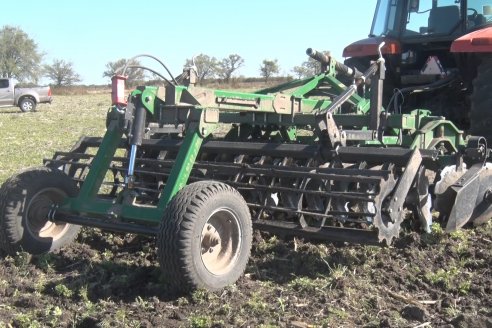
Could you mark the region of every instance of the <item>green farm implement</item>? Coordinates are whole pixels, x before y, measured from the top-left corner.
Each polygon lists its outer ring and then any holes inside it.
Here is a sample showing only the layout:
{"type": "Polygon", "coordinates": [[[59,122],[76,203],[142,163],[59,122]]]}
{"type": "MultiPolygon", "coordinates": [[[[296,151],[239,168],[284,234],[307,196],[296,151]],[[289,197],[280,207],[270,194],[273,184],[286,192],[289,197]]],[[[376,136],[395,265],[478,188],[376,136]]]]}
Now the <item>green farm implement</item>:
{"type": "Polygon", "coordinates": [[[385,78],[385,62],[382,55],[363,73],[309,48],[307,54],[321,63],[322,74],[250,93],[208,89],[195,85],[195,70],[187,69],[177,78],[171,77],[164,87],[139,87],[127,97],[123,96],[125,75],[113,77],[113,105],[107,116],[107,130],[104,137],[83,137],[69,152],[58,152],[41,167],[24,171],[6,181],[0,192],[0,247],[10,255],[22,250],[35,254],[52,251],[72,241],[82,226],[90,226],[108,230],[156,236],[160,265],[169,282],[183,289],[198,288],[219,289],[236,281],[246,266],[251,248],[253,228],[285,236],[356,243],[389,244],[399,236],[402,226],[427,232],[432,222],[431,210],[437,211],[448,232],[460,228],[466,224],[485,222],[492,213],[492,172],[487,161],[489,154],[486,140],[478,136],[465,136],[453,123],[420,107],[404,114],[383,109],[383,82],[385,78]],[[341,74],[351,81],[347,86],[339,81],[341,74]]]}

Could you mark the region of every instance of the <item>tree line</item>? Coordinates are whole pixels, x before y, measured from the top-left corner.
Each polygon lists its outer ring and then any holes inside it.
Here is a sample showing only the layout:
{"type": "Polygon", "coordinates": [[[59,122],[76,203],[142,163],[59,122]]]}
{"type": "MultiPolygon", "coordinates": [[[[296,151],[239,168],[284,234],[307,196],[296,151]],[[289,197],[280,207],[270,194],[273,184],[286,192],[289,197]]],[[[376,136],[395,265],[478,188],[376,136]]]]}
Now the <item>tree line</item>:
{"type": "MultiPolygon", "coordinates": [[[[14,78],[21,82],[37,83],[41,77],[45,77],[57,86],[71,86],[82,81],[81,77],[75,70],[72,62],[61,59],[53,59],[51,63],[43,64],[44,53],[40,52],[35,41],[31,38],[21,28],[5,25],[0,30],[0,78],[14,78]]],[[[185,61],[184,66],[194,69],[197,75],[198,83],[202,83],[206,80],[219,79],[228,83],[240,67],[244,66],[244,60],[239,54],[231,54],[224,58],[220,59],[202,53],[185,61]]],[[[147,77],[138,60],[130,62],[126,59],[119,59],[107,63],[102,76],[111,78],[114,74],[121,74],[125,65],[131,66],[124,72],[128,77],[128,83],[134,85],[145,80],[147,77]]],[[[298,79],[318,74],[321,68],[316,61],[310,59],[295,67],[291,71],[298,79]]],[[[266,82],[280,72],[280,67],[277,59],[264,59],[259,68],[259,74],[266,82]]]]}

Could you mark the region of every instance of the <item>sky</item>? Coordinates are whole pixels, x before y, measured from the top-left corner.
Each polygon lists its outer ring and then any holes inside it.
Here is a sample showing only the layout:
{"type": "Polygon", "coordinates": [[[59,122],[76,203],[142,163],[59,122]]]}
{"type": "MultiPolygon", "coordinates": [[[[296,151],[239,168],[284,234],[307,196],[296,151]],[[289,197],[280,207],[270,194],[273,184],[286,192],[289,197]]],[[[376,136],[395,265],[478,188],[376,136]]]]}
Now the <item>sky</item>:
{"type": "MultiPolygon", "coordinates": [[[[21,5],[15,1],[3,1],[0,13],[0,26],[10,25],[20,28],[37,43],[39,52],[44,53],[43,63],[50,64],[55,58],[71,62],[75,70],[82,78],[81,84],[108,84],[110,79],[101,77],[107,63],[145,53],[157,57],[166,64],[174,75],[181,73],[185,60],[199,54],[204,54],[221,59],[231,54],[239,54],[245,61],[235,76],[260,76],[259,67],[264,59],[278,60],[281,75],[292,74],[291,69],[306,60],[305,50],[310,47],[318,50],[329,51],[341,61],[343,48],[350,43],[366,37],[369,33],[376,0],[312,0],[304,2],[297,0],[245,0],[159,1],[50,0],[46,1],[24,0],[21,5]]],[[[151,59],[142,59],[140,63],[164,73],[159,65],[155,65],[151,59]]]]}

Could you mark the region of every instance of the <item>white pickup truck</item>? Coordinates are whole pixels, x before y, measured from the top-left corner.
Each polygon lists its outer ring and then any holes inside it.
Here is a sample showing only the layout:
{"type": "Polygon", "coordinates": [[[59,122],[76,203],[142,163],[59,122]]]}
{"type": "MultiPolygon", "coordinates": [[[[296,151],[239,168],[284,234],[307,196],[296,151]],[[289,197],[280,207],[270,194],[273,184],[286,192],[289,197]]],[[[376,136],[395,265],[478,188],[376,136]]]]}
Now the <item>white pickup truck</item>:
{"type": "Polygon", "coordinates": [[[52,94],[49,86],[44,87],[22,88],[16,88],[13,79],[0,79],[0,107],[8,107],[17,106],[24,112],[35,111],[38,103],[52,103],[52,94]]]}

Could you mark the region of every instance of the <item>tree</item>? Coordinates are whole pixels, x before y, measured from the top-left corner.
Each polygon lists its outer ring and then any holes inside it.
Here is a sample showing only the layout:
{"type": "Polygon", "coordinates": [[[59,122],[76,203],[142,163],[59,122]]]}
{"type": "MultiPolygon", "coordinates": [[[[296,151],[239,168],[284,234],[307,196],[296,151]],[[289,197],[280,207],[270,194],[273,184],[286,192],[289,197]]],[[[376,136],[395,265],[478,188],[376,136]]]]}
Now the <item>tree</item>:
{"type": "Polygon", "coordinates": [[[76,83],[81,81],[80,75],[74,71],[73,67],[73,63],[58,59],[54,59],[52,65],[44,65],[45,75],[57,86],[70,86],[76,83]]]}
{"type": "Polygon", "coordinates": [[[40,64],[44,54],[38,53],[37,44],[24,32],[19,28],[6,25],[0,31],[0,77],[7,78],[15,78],[20,81],[30,80],[36,84],[41,74],[41,68],[40,64]]]}
{"type": "Polygon", "coordinates": [[[268,80],[272,75],[280,73],[279,72],[279,68],[278,61],[277,59],[273,60],[269,60],[265,59],[260,67],[261,76],[265,78],[265,82],[268,82],[268,80]]]}
{"type": "Polygon", "coordinates": [[[218,66],[218,75],[227,82],[229,82],[232,76],[232,74],[244,64],[244,59],[240,56],[236,54],[230,54],[229,56],[221,60],[218,66]]]}
{"type": "Polygon", "coordinates": [[[321,64],[317,61],[311,58],[307,59],[309,60],[303,62],[300,66],[295,66],[292,70],[293,73],[299,78],[304,78],[312,76],[321,73],[321,64]]]}
{"type": "Polygon", "coordinates": [[[217,74],[218,64],[218,60],[214,57],[210,57],[204,54],[200,54],[192,59],[188,59],[186,61],[185,66],[188,67],[195,65],[197,71],[197,75],[198,83],[202,83],[206,79],[213,78],[217,74]]]}
{"type": "MultiPolygon", "coordinates": [[[[138,60],[134,60],[130,63],[129,60],[123,58],[113,62],[108,62],[106,65],[106,71],[103,72],[103,77],[108,77],[110,78],[115,75],[119,74],[123,74],[123,70],[126,64],[140,66],[140,62],[138,60]]],[[[127,77],[127,82],[129,85],[133,85],[145,79],[145,73],[143,69],[137,68],[127,68],[125,74],[127,77]]]]}

